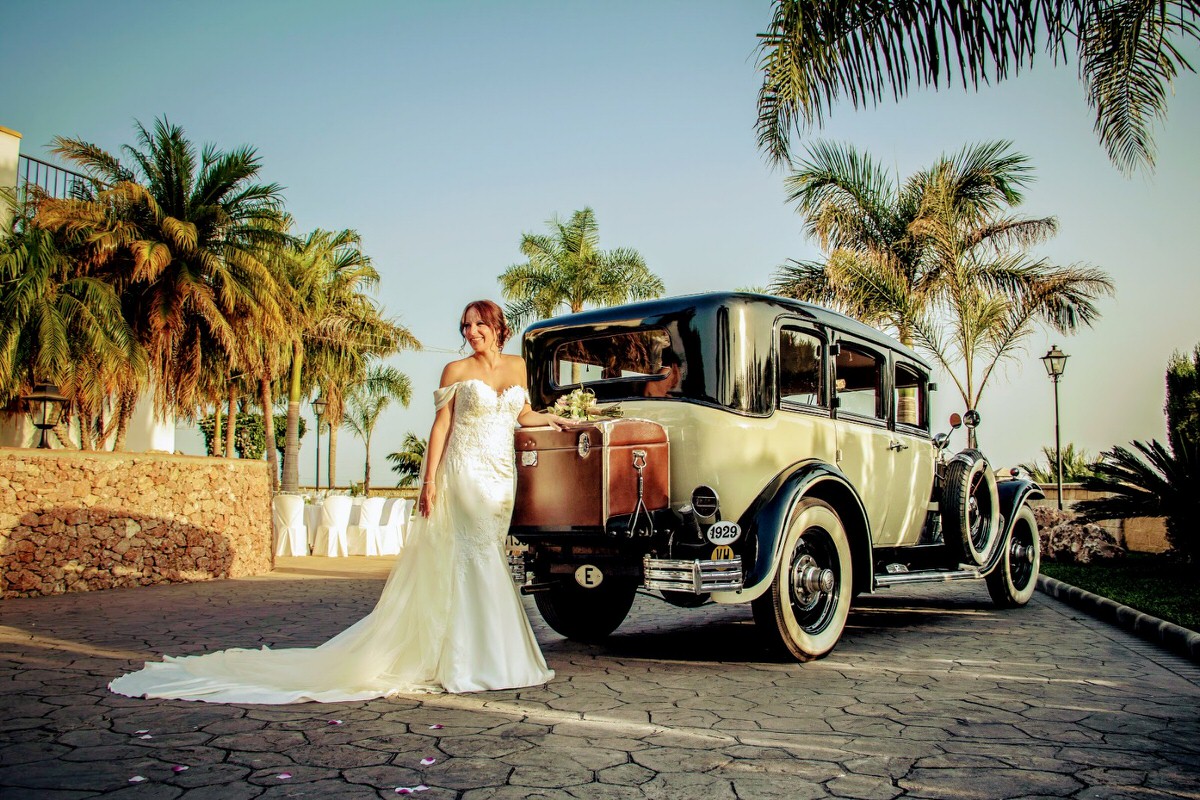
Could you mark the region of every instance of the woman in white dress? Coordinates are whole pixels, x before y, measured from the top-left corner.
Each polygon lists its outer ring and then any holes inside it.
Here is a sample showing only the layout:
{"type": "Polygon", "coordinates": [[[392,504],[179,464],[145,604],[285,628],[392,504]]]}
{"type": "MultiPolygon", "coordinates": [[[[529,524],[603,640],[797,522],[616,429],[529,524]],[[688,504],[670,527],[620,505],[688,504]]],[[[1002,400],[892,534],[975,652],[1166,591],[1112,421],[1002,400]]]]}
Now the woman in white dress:
{"type": "Polygon", "coordinates": [[[503,546],[512,510],[514,483],[513,430],[517,424],[567,427],[567,420],[533,411],[528,402],[524,362],[500,351],[510,332],[500,307],[488,300],[468,304],[461,318],[461,332],[473,353],[446,366],[434,398],[437,410],[426,453],[418,511],[408,537],[373,612],[320,647],[271,650],[232,649],[191,657],[167,657],[112,681],[109,689],[123,695],[258,704],[355,701],[410,692],[469,692],[539,685],[552,679],[509,574],[503,546]]]}

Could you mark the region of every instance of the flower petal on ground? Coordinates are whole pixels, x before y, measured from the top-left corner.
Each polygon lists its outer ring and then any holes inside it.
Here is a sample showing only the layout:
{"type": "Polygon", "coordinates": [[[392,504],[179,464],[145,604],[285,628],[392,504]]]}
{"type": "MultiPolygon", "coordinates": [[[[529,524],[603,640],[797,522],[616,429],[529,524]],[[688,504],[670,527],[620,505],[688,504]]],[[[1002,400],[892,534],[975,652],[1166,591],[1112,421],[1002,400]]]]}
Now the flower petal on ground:
{"type": "Polygon", "coordinates": [[[421,759],[420,763],[424,766],[428,766],[436,763],[436,758],[429,757],[421,759]]]}

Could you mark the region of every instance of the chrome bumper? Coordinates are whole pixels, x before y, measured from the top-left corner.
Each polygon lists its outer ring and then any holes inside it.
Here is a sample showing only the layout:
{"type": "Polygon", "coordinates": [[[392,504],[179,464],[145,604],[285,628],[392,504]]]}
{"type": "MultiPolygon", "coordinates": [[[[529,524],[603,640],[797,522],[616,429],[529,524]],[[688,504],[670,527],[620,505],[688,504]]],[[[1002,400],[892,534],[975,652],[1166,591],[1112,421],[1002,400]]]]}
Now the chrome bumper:
{"type": "Polygon", "coordinates": [[[743,578],[742,563],[740,559],[717,560],[684,560],[656,559],[646,555],[643,560],[644,587],[648,589],[704,594],[716,591],[737,591],[743,589],[743,578]]]}

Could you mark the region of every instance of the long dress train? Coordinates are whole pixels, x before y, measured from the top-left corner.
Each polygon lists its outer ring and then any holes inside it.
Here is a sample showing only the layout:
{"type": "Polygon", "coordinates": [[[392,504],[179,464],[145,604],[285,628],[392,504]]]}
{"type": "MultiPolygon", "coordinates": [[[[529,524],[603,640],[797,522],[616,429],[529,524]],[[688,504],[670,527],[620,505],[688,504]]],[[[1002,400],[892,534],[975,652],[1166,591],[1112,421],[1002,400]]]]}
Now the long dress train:
{"type": "Polygon", "coordinates": [[[437,499],[428,517],[415,516],[407,541],[371,614],[317,648],[232,649],[189,657],[168,657],[111,681],[108,688],[122,695],[260,704],[355,701],[409,692],[467,692],[537,685],[552,679],[509,574],[503,546],[512,509],[514,481],[512,432],[526,397],[523,387],[512,386],[498,393],[482,380],[470,379],[435,391],[436,408],[453,401],[453,425],[437,476],[437,499]]]}

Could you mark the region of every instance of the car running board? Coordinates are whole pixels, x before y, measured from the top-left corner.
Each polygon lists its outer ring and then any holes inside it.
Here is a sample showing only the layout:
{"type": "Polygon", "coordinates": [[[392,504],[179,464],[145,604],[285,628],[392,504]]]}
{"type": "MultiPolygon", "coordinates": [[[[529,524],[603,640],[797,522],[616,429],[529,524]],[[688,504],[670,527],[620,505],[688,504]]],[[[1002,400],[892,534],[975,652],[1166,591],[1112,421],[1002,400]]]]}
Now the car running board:
{"type": "Polygon", "coordinates": [[[886,573],[875,573],[874,578],[875,588],[887,588],[899,585],[946,582],[983,579],[984,575],[977,569],[969,568],[956,570],[920,570],[908,572],[886,573]]]}

